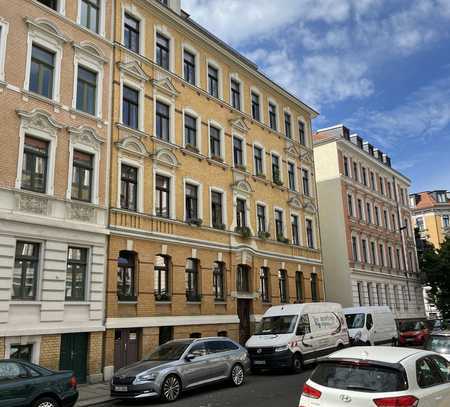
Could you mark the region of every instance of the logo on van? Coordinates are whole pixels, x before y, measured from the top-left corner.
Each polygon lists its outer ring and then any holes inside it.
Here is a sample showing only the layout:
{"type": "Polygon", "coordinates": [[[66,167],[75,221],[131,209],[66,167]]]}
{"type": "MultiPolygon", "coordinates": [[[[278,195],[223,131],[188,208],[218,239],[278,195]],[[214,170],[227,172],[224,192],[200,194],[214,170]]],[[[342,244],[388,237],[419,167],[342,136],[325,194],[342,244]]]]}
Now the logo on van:
{"type": "Polygon", "coordinates": [[[258,348],[257,351],[258,354],[261,354],[262,353],[262,349],[260,348],[258,348]]]}
{"type": "Polygon", "coordinates": [[[346,403],[350,403],[352,400],[352,399],[349,395],[343,394],[342,393],[339,397],[340,400],[346,403]]]}

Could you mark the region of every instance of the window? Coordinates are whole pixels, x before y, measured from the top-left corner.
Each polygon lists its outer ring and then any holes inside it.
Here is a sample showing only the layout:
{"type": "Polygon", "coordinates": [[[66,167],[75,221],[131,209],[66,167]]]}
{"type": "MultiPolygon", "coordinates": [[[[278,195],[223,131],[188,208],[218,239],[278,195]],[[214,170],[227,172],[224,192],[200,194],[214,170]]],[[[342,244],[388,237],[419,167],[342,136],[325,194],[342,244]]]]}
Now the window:
{"type": "Polygon", "coordinates": [[[156,216],[167,218],[170,218],[170,178],[168,177],[157,174],[155,178],[156,198],[155,212],[156,216]]]}
{"type": "Polygon", "coordinates": [[[72,185],[71,190],[71,199],[90,202],[92,198],[92,186],[93,164],[93,155],[76,150],[74,150],[73,155],[72,185]]]}
{"type": "Polygon", "coordinates": [[[123,92],[122,113],[123,111],[122,118],[123,124],[131,128],[138,129],[139,125],[139,91],[138,91],[127,86],[123,86],[123,92]]]}
{"type": "Polygon", "coordinates": [[[15,259],[13,275],[13,289],[12,298],[15,300],[36,300],[37,282],[37,278],[39,262],[39,255],[40,245],[36,243],[18,241],[16,245],[15,259]]]}
{"type": "Polygon", "coordinates": [[[32,344],[20,345],[22,344],[11,344],[10,347],[10,359],[19,360],[27,362],[32,362],[33,346],[32,344]]]}
{"type": "Polygon", "coordinates": [[[417,217],[416,220],[416,225],[419,230],[420,231],[424,231],[425,229],[424,223],[424,219],[421,217],[417,217]]]}
{"type": "Polygon", "coordinates": [[[157,101],[156,104],[156,137],[161,140],[170,141],[170,106],[164,103],[157,101]]]}
{"type": "Polygon", "coordinates": [[[377,226],[380,226],[380,212],[378,207],[376,206],[374,207],[375,213],[375,222],[377,226]]]}
{"type": "Polygon", "coordinates": [[[358,253],[357,238],[354,236],[352,236],[352,253],[353,259],[355,262],[358,261],[359,257],[358,258],[358,253]]]}
{"type": "Polygon", "coordinates": [[[284,113],[285,123],[285,135],[286,137],[291,139],[292,137],[292,132],[291,115],[287,112],[284,113]]]}
{"type": "Polygon", "coordinates": [[[99,34],[99,22],[100,6],[99,4],[100,0],[81,0],[81,12],[80,23],[85,27],[99,34]]]}
{"type": "Polygon", "coordinates": [[[243,140],[237,137],[233,137],[233,158],[234,166],[237,167],[241,167],[244,165],[243,148],[243,140]]]}
{"type": "Polygon", "coordinates": [[[450,226],[450,216],[448,215],[443,215],[442,220],[443,218],[443,227],[445,228],[449,228],[450,226]]]}
{"type": "Polygon", "coordinates": [[[29,90],[50,99],[53,97],[54,74],[55,70],[55,53],[54,53],[34,44],[32,47],[31,62],[30,75],[29,90]]]}
{"type": "Polygon", "coordinates": [[[241,110],[241,87],[240,83],[236,80],[235,79],[231,79],[231,101],[232,107],[238,110],[241,110]]]}
{"type": "Polygon", "coordinates": [[[389,227],[388,219],[388,215],[387,210],[385,210],[383,211],[384,219],[384,225],[387,230],[389,227]]]}
{"type": "Polygon", "coordinates": [[[370,242],[371,252],[371,258],[372,264],[376,265],[377,264],[376,257],[376,249],[375,242],[370,242]]]}
{"type": "Polygon", "coordinates": [[[118,297],[119,301],[136,301],[135,282],[136,278],[135,274],[136,262],[135,255],[133,252],[125,251],[121,251],[119,255],[118,264],[118,270],[117,287],[118,297]]]}
{"type": "Polygon", "coordinates": [[[393,264],[392,249],[391,247],[388,247],[388,266],[391,268],[393,268],[393,264]]]}
{"type": "Polygon", "coordinates": [[[259,147],[255,146],[254,147],[254,159],[255,175],[259,175],[257,176],[263,175],[264,171],[263,166],[263,149],[259,147]]]}
{"type": "Polygon", "coordinates": [[[439,203],[447,203],[447,200],[445,192],[440,192],[436,194],[438,204],[439,203]]]}
{"type": "Polygon", "coordinates": [[[380,264],[383,268],[385,266],[384,253],[384,248],[383,244],[379,244],[379,254],[380,264]]]}
{"type": "Polygon", "coordinates": [[[351,195],[349,195],[347,196],[348,212],[350,217],[352,217],[354,216],[353,205],[353,199],[351,195]]]}
{"type": "Polygon", "coordinates": [[[314,249],[314,240],[313,225],[312,220],[308,219],[306,219],[306,228],[307,240],[308,248],[314,249]]]}
{"type": "Polygon", "coordinates": [[[391,307],[391,293],[390,288],[388,284],[385,284],[384,289],[385,287],[386,302],[389,307],[391,307]]]}
{"type": "Polygon", "coordinates": [[[225,289],[224,291],[225,283],[225,264],[222,262],[215,262],[213,268],[213,281],[214,299],[217,301],[225,301],[225,289]]]}
{"type": "Polygon", "coordinates": [[[287,293],[287,272],[284,270],[279,270],[278,276],[279,282],[280,303],[286,303],[288,302],[287,293]]]}
{"type": "Polygon", "coordinates": [[[363,259],[364,263],[368,263],[368,260],[367,243],[366,239],[362,239],[362,245],[363,259]]]}
{"type": "Polygon", "coordinates": [[[408,299],[407,290],[405,286],[402,286],[403,301],[405,310],[409,309],[408,308],[408,299]]]}
{"type": "Polygon", "coordinates": [[[392,198],[392,186],[390,182],[387,182],[387,188],[388,196],[391,200],[392,198]]]}
{"type": "Polygon", "coordinates": [[[272,154],[272,174],[273,182],[279,184],[281,183],[280,164],[280,160],[278,156],[274,154],[272,154]]]}
{"type": "Polygon", "coordinates": [[[185,184],[185,201],[186,217],[186,221],[194,220],[198,220],[198,186],[190,184],[185,184]]]}
{"type": "Polygon", "coordinates": [[[309,171],[305,169],[302,169],[302,175],[303,191],[304,195],[309,196],[310,196],[309,177],[309,171]]]}
{"type": "Polygon", "coordinates": [[[68,252],[65,297],[66,301],[85,301],[85,293],[87,269],[87,264],[88,250],[84,248],[69,247],[68,252]]]}
{"type": "Polygon", "coordinates": [[[223,193],[215,191],[211,191],[211,205],[212,227],[219,229],[223,229],[225,225],[223,221],[223,193]]]}
{"type": "Polygon", "coordinates": [[[416,368],[417,382],[420,388],[426,388],[438,385],[443,383],[443,380],[441,376],[432,361],[428,358],[423,358],[416,362],[416,368]]]}
{"type": "Polygon", "coordinates": [[[249,278],[249,266],[245,265],[238,265],[237,270],[237,291],[240,292],[248,292],[250,291],[249,278]]]}
{"type": "Polygon", "coordinates": [[[362,173],[363,183],[366,187],[368,185],[367,182],[367,169],[364,167],[362,167],[362,173]]]}
{"type": "Polygon", "coordinates": [[[216,158],[220,158],[222,154],[221,151],[221,130],[213,126],[210,126],[209,130],[210,136],[210,151],[211,157],[216,158]]]}
{"type": "MultiPolygon", "coordinates": [[[[450,380],[450,362],[443,358],[443,357],[435,355],[431,355],[430,357],[434,362],[436,366],[440,372],[445,382],[449,382],[450,380]]],[[[443,341],[441,341],[439,337],[432,340],[431,341],[432,344],[433,342],[439,346],[443,342],[448,345],[447,346],[447,350],[449,342],[448,339],[443,341]]]]}
{"type": "Polygon", "coordinates": [[[292,237],[292,244],[297,246],[300,245],[299,238],[299,223],[298,216],[296,215],[291,215],[291,219],[292,237]]]}
{"type": "Polygon", "coordinates": [[[306,146],[306,138],[305,123],[301,121],[298,122],[299,130],[299,141],[302,145],[306,146]]]}
{"type": "Polygon", "coordinates": [[[96,114],[97,86],[97,73],[95,72],[80,66],[78,66],[77,91],[77,100],[76,102],[77,110],[79,110],[92,115],[96,114]]]}
{"type": "Polygon", "coordinates": [[[219,73],[218,69],[210,65],[208,65],[208,91],[210,95],[216,98],[219,98],[219,73]]]}
{"type": "Polygon", "coordinates": [[[276,131],[277,129],[277,114],[276,107],[273,103],[269,103],[269,125],[271,129],[276,131]]]}
{"type": "Polygon", "coordinates": [[[380,175],[379,179],[380,185],[380,191],[381,195],[385,196],[383,195],[385,195],[384,182],[383,178],[380,175]]]}
{"type": "Polygon", "coordinates": [[[168,6],[168,0],[159,0],[160,3],[166,6],[168,6]]]}
{"type": "Polygon", "coordinates": [[[186,113],[184,117],[185,135],[185,145],[197,148],[197,118],[187,114],[186,113]]]}
{"type": "Polygon", "coordinates": [[[317,274],[311,274],[311,292],[312,300],[313,302],[317,302],[319,298],[318,297],[318,289],[317,278],[317,274]]]}
{"type": "Polygon", "coordinates": [[[363,214],[362,201],[361,199],[357,199],[358,213],[359,219],[362,220],[363,218],[363,214]]]}
{"type": "Polygon", "coordinates": [[[170,258],[167,256],[157,255],[155,260],[154,271],[154,287],[155,297],[156,301],[166,301],[170,300],[169,283],[169,270],[170,258]]]}
{"type": "Polygon", "coordinates": [[[269,268],[265,267],[261,267],[260,272],[260,280],[261,300],[263,302],[268,302],[270,301],[269,292],[269,268]]]}
{"type": "Polygon", "coordinates": [[[295,164],[290,162],[288,164],[288,179],[289,189],[293,191],[297,190],[296,189],[296,185],[295,172],[296,174],[295,168],[295,164]]]}
{"type": "Polygon", "coordinates": [[[246,211],[246,201],[238,198],[236,201],[236,223],[238,228],[243,228],[247,226],[246,211]]]}
{"type": "Polygon", "coordinates": [[[375,183],[375,176],[373,172],[371,170],[370,175],[370,181],[371,189],[375,191],[376,188],[375,183]]]}
{"type": "Polygon", "coordinates": [[[371,207],[370,203],[366,203],[367,215],[367,223],[372,223],[372,214],[371,207]]]}
{"type": "Polygon", "coordinates": [[[368,298],[369,306],[373,306],[374,305],[373,300],[372,283],[367,283],[368,298]]]}
{"type": "Polygon", "coordinates": [[[2,383],[14,381],[17,381],[24,377],[28,377],[29,373],[21,364],[9,361],[5,361],[1,360],[0,363],[0,380],[2,383]]]}
{"type": "Polygon", "coordinates": [[[198,260],[196,259],[188,258],[186,264],[185,272],[186,282],[186,297],[187,301],[200,301],[199,286],[198,260]]]}
{"type": "Polygon", "coordinates": [[[359,181],[358,172],[358,167],[356,162],[353,162],[353,176],[355,181],[359,181]]]}
{"type": "Polygon", "coordinates": [[[344,175],[348,177],[349,175],[349,167],[348,158],[344,156],[343,158],[344,174],[344,175]]]}
{"type": "Polygon", "coordinates": [[[158,33],[156,35],[156,64],[165,69],[168,70],[170,69],[170,40],[162,34],[158,33]]]}
{"type": "Polygon", "coordinates": [[[396,229],[396,218],[394,213],[391,214],[392,219],[392,223],[391,227],[393,231],[396,231],[397,227],[396,229]]]}
{"type": "Polygon", "coordinates": [[[257,209],[257,228],[258,234],[262,234],[262,233],[266,232],[266,207],[263,205],[257,204],[256,211],[257,209]]]}
{"type": "Polygon", "coordinates": [[[303,274],[301,271],[297,271],[296,274],[295,278],[296,294],[296,302],[299,303],[303,303],[304,300],[303,295],[303,274]]]}
{"type": "Polygon", "coordinates": [[[57,5],[57,0],[38,0],[39,3],[43,4],[48,7],[56,11],[57,11],[58,3],[57,5]]]}
{"type": "Polygon", "coordinates": [[[136,19],[129,15],[130,14],[125,13],[124,18],[124,46],[130,50],[139,54],[140,50],[140,22],[136,19]]]}
{"type": "Polygon", "coordinates": [[[276,235],[277,239],[282,239],[284,236],[283,214],[282,210],[276,209],[275,212],[275,223],[276,235]]]}
{"type": "Polygon", "coordinates": [[[396,251],[396,259],[397,265],[399,270],[402,270],[403,269],[401,259],[400,253],[400,249],[397,248],[396,251]]]}
{"type": "Polygon", "coordinates": [[[193,85],[197,84],[196,83],[196,56],[192,53],[186,50],[184,50],[184,79],[189,83],[193,85]]]}
{"type": "Polygon", "coordinates": [[[259,121],[261,120],[260,105],[260,97],[257,93],[253,92],[251,93],[252,105],[252,115],[253,119],[259,121]]]}
{"type": "Polygon", "coordinates": [[[45,141],[28,136],[25,136],[24,149],[23,155],[21,188],[27,190],[36,192],[45,193],[46,191],[48,159],[48,149],[49,143],[45,141]]]}
{"type": "Polygon", "coordinates": [[[122,164],[121,167],[121,195],[120,200],[121,204],[121,208],[133,211],[137,211],[137,202],[138,172],[137,168],[122,164]]]}
{"type": "Polygon", "coordinates": [[[363,284],[362,282],[358,282],[357,285],[358,296],[359,306],[363,306],[364,304],[364,297],[363,288],[363,284]]]}

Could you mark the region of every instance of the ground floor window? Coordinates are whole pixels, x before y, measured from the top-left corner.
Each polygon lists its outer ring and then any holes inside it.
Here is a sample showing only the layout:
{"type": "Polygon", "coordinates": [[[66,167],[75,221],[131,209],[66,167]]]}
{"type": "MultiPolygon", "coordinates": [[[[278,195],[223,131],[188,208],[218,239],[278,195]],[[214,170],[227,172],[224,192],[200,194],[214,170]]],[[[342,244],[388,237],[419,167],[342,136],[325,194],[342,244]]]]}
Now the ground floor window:
{"type": "Polygon", "coordinates": [[[32,362],[32,357],[33,345],[31,344],[22,345],[20,344],[12,344],[10,347],[10,359],[15,359],[30,362],[32,362]]]}

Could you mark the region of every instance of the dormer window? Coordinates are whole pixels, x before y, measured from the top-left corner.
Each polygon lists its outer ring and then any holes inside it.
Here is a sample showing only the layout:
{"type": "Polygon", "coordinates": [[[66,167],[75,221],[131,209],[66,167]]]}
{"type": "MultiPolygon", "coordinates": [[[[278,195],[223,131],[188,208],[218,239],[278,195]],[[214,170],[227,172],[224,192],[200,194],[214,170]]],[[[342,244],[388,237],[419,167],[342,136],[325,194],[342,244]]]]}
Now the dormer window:
{"type": "Polygon", "coordinates": [[[446,195],[445,192],[440,192],[438,193],[437,194],[437,202],[440,203],[447,203],[446,195]]]}
{"type": "Polygon", "coordinates": [[[57,11],[57,5],[58,7],[57,0],[38,0],[38,2],[56,11],[57,11]]]}

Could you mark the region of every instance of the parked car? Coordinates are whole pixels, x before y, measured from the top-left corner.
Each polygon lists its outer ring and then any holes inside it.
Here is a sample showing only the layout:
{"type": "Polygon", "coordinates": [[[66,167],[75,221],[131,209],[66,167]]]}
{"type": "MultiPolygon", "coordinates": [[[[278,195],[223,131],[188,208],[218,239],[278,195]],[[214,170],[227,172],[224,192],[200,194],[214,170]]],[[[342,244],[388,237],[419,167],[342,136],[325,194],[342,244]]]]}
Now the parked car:
{"type": "Polygon", "coordinates": [[[396,344],[398,340],[398,332],[396,323],[392,312],[388,306],[369,306],[365,307],[344,308],[343,311],[345,315],[347,324],[349,331],[350,340],[352,345],[373,345],[396,344]]]}
{"type": "MultiPolygon", "coordinates": [[[[436,352],[440,354],[450,362],[450,330],[445,330],[443,331],[435,332],[431,334],[425,343],[424,349],[436,352]]],[[[449,403],[450,405],[450,400],[449,403]]]]}
{"type": "Polygon", "coordinates": [[[298,407],[338,407],[342,406],[363,407],[393,407],[397,406],[408,407],[448,407],[450,403],[450,366],[447,360],[436,353],[417,349],[410,349],[382,346],[376,347],[357,347],[341,350],[321,360],[309,379],[305,384],[298,407]]]}
{"type": "Polygon", "coordinates": [[[111,382],[111,396],[120,399],[141,399],[155,397],[159,397],[164,401],[171,402],[177,400],[183,391],[215,382],[228,380],[235,386],[240,386],[244,383],[245,377],[250,368],[250,361],[246,349],[230,339],[222,337],[175,340],[160,346],[144,360],[123,368],[116,372],[111,382]]]}
{"type": "Polygon", "coordinates": [[[438,331],[444,329],[444,321],[441,319],[434,319],[430,320],[427,320],[426,323],[428,328],[430,332],[433,331],[438,331]]]}
{"type": "Polygon", "coordinates": [[[429,334],[429,330],[424,321],[415,321],[412,320],[408,321],[404,321],[400,322],[399,327],[400,334],[399,337],[399,346],[406,346],[410,345],[417,346],[422,346],[428,338],[429,334]]]}
{"type": "Polygon", "coordinates": [[[28,362],[17,360],[0,360],[0,407],[73,407],[78,399],[77,382],[73,372],[67,371],[56,372],[28,362]]]}
{"type": "Polygon", "coordinates": [[[249,352],[252,364],[252,370],[256,372],[263,369],[289,369],[295,372],[301,371],[304,364],[313,363],[317,358],[349,345],[349,339],[346,321],[340,304],[330,303],[309,303],[307,304],[290,304],[270,307],[262,317],[258,331],[247,341],[246,346],[249,352]]]}

